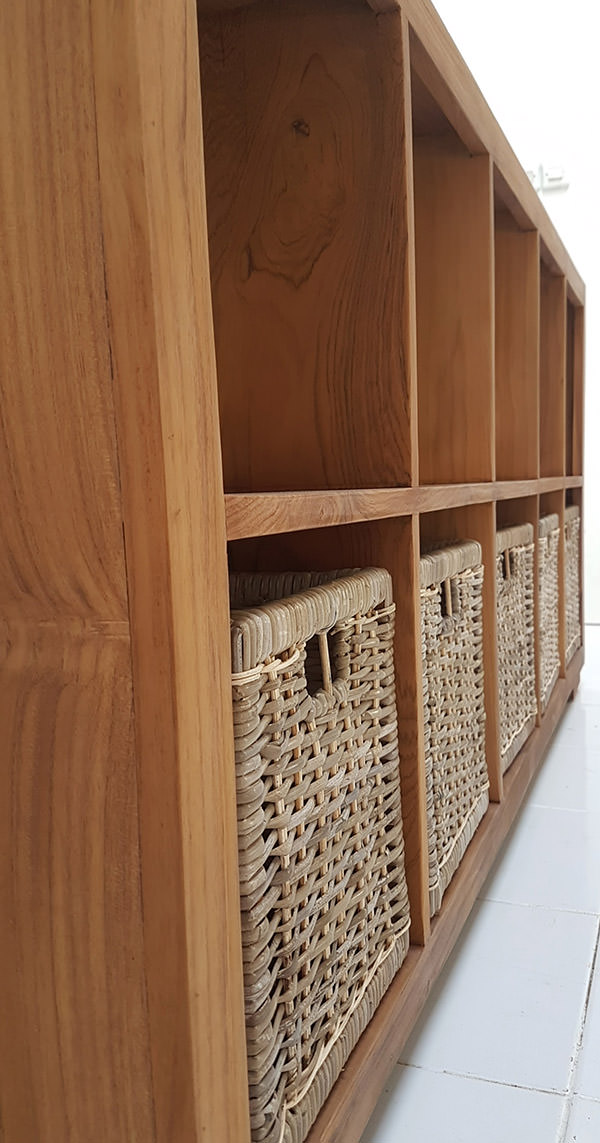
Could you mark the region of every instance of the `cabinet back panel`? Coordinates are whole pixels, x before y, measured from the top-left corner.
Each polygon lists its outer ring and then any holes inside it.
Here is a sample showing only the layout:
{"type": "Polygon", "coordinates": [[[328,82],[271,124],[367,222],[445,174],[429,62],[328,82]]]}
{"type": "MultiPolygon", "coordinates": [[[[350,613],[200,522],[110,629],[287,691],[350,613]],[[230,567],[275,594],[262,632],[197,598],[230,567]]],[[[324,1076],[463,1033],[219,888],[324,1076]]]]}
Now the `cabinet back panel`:
{"type": "Polygon", "coordinates": [[[330,5],[291,2],[284,7],[271,3],[199,21],[211,269],[226,490],[261,491],[411,484],[410,406],[407,351],[409,336],[406,167],[403,85],[403,32],[400,12],[378,19],[365,4],[342,0],[330,5]]]}

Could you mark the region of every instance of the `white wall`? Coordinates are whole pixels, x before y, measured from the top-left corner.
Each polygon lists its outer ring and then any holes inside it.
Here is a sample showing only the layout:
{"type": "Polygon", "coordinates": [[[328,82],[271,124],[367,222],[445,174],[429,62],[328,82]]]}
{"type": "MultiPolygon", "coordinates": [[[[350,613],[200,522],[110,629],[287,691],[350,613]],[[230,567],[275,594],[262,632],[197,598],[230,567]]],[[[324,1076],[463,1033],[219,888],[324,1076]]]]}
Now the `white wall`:
{"type": "Polygon", "coordinates": [[[600,363],[600,331],[597,314],[600,303],[600,153],[598,119],[600,112],[600,61],[597,32],[598,18],[595,0],[570,0],[568,7],[556,0],[506,0],[493,5],[483,0],[433,0],[436,7],[523,166],[531,170],[541,163],[564,166],[570,183],[568,191],[543,194],[543,201],[587,287],[585,495],[586,524],[585,597],[587,622],[600,623],[600,440],[596,439],[600,425],[600,392],[595,383],[600,363]]]}

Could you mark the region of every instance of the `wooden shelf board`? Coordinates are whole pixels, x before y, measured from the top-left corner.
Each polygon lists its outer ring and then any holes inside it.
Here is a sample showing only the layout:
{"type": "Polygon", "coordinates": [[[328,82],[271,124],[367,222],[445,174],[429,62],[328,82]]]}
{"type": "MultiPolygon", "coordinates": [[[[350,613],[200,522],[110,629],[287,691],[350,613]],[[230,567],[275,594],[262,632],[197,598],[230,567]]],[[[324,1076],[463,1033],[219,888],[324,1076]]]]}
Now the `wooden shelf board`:
{"type": "Polygon", "coordinates": [[[393,488],[253,493],[232,493],[226,495],[227,538],[231,540],[347,524],[441,510],[472,504],[517,498],[582,486],[582,477],[555,476],[538,479],[488,482],[473,484],[425,485],[413,488],[393,488]]]}
{"type": "Polygon", "coordinates": [[[559,679],[541,723],[535,730],[505,776],[502,804],[492,804],[468,849],[465,857],[446,894],[441,913],[432,923],[430,939],[424,948],[411,947],[403,967],[382,1001],[374,1017],[363,1034],[307,1138],[307,1143],[358,1143],[381,1092],[422,1010],[434,983],[450,954],[518,814],[530,784],[542,761],[569,698],[577,686],[584,656],[581,648],[574,656],[564,678],[559,679]]]}

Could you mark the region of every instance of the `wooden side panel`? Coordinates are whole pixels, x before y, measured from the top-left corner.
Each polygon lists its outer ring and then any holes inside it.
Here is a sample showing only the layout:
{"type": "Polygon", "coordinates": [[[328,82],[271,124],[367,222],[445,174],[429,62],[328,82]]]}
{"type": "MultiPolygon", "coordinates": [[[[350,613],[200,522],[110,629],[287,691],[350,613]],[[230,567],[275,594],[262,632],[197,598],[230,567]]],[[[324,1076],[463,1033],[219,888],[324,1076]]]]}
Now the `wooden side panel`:
{"type": "Polygon", "coordinates": [[[496,421],[496,477],[500,480],[535,478],[539,473],[539,408],[538,385],[539,363],[539,240],[536,231],[524,232],[505,226],[497,216],[495,235],[495,399],[496,421]]]}
{"type": "Polygon", "coordinates": [[[410,371],[410,318],[405,116],[403,94],[404,43],[401,13],[379,19],[361,1],[341,0],[332,5],[313,0],[291,0],[284,5],[272,2],[200,21],[203,102],[205,114],[208,211],[225,482],[230,492],[410,485],[412,477],[410,371]]]}
{"type": "Polygon", "coordinates": [[[125,565],[103,264],[89,7],[74,0],[30,0],[0,5],[0,213],[3,223],[0,281],[0,479],[0,991],[0,1136],[8,1143],[107,1139],[114,1143],[152,1143],[155,1139],[140,874],[138,800],[125,565]]]}
{"type": "Polygon", "coordinates": [[[552,276],[542,263],[540,306],[540,476],[560,475],[565,473],[565,419],[566,395],[566,278],[552,276]]]}
{"type": "Polygon", "coordinates": [[[2,622],[0,640],[0,723],[3,727],[0,781],[1,851],[0,912],[2,919],[0,1015],[0,1094],[2,1137],[8,1143],[19,1140],[109,1140],[142,1143],[155,1139],[143,956],[143,923],[140,885],[137,787],[134,747],[129,638],[106,630],[64,629],[2,622]]]}
{"type": "Polygon", "coordinates": [[[498,697],[497,690],[497,618],[495,569],[496,547],[496,520],[495,503],[468,505],[458,509],[428,514],[421,517],[421,531],[423,540],[427,543],[464,539],[475,539],[481,544],[484,569],[483,600],[483,633],[484,695],[486,718],[486,756],[490,789],[490,801],[497,802],[502,800],[503,783],[500,762],[498,697]]]}
{"type": "Polygon", "coordinates": [[[567,369],[566,402],[566,474],[576,475],[583,473],[583,417],[584,395],[584,310],[567,301],[567,369]]]}
{"type": "Polygon", "coordinates": [[[207,249],[199,66],[194,0],[129,0],[92,7],[100,173],[131,618],[136,729],[140,778],[140,825],[145,944],[157,1138],[162,1143],[242,1143],[250,1137],[242,977],[225,527],[207,249]]]}
{"type": "Polygon", "coordinates": [[[3,232],[0,247],[0,358],[2,362],[0,416],[0,606],[3,617],[47,618],[57,615],[126,618],[127,610],[114,423],[110,385],[110,363],[106,319],[89,44],[89,18],[81,3],[31,0],[19,5],[2,4],[0,14],[0,97],[1,141],[0,214],[3,232]]]}
{"type": "Polygon", "coordinates": [[[420,479],[424,484],[494,479],[493,298],[493,221],[491,167],[489,157],[442,153],[415,140],[415,203],[420,479]]]}
{"type": "Polygon", "coordinates": [[[420,621],[418,586],[419,539],[417,518],[408,517],[249,540],[230,545],[230,563],[233,570],[313,570],[374,566],[387,568],[392,577],[396,607],[395,657],[403,815],[407,877],[411,909],[411,941],[423,945],[429,933],[426,798],[425,792],[420,621]]]}

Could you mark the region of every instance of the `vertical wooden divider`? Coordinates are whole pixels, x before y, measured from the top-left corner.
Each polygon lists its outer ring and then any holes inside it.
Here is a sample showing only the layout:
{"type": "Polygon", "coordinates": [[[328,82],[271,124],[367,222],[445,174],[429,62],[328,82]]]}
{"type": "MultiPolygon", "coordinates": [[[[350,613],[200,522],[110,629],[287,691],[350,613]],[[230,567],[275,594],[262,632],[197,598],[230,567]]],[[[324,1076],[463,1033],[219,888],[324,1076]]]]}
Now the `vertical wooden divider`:
{"type": "MultiPolygon", "coordinates": [[[[418,488],[420,481],[418,411],[417,311],[416,304],[416,243],[415,220],[415,183],[414,178],[412,104],[410,50],[410,26],[403,12],[401,18],[402,66],[402,81],[404,116],[404,161],[406,205],[407,251],[406,275],[408,295],[403,309],[405,351],[411,424],[410,449],[411,473],[411,485],[418,488]]],[[[397,11],[391,18],[398,19],[397,11]]]]}
{"type": "Polygon", "coordinates": [[[202,127],[195,5],[192,0],[123,0],[118,4],[92,4],[92,33],[103,229],[132,642],[137,760],[140,788],[140,831],[144,946],[157,1143],[245,1143],[250,1134],[244,1016],[235,778],[233,744],[225,526],[205,208],[202,127]]]}
{"type": "Polygon", "coordinates": [[[519,231],[506,214],[496,214],[495,237],[495,400],[496,422],[496,479],[501,480],[536,478],[539,474],[539,308],[540,286],[539,237],[536,231],[519,231]]]}
{"type": "Polygon", "coordinates": [[[483,602],[483,636],[484,688],[486,719],[486,752],[491,802],[498,802],[502,800],[503,784],[500,759],[499,726],[497,680],[497,625],[495,568],[496,554],[496,503],[485,503],[456,509],[421,515],[421,528],[423,540],[427,543],[439,542],[443,543],[449,540],[474,539],[481,544],[484,569],[483,602]]]}

